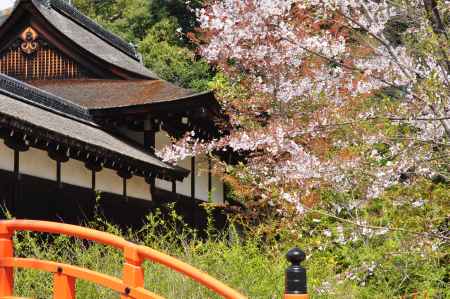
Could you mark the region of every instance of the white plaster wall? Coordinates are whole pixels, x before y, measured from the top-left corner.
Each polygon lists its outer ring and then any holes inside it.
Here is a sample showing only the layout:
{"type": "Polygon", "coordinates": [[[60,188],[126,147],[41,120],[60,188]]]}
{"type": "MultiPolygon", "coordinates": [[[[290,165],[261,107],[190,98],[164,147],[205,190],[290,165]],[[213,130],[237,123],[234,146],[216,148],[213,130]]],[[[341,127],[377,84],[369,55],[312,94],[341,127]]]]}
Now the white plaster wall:
{"type": "Polygon", "coordinates": [[[201,155],[196,157],[195,162],[196,162],[195,169],[195,197],[198,199],[205,200],[203,201],[208,201],[208,165],[208,157],[205,155],[201,155]]]}
{"type": "Polygon", "coordinates": [[[14,151],[6,146],[3,141],[0,140],[0,169],[9,171],[13,171],[14,169],[14,151]]]}
{"type": "MultiPolygon", "coordinates": [[[[195,194],[196,198],[207,201],[208,199],[208,162],[206,154],[196,157],[195,176],[195,184],[196,182],[195,194]]],[[[211,194],[213,202],[220,203],[224,203],[223,194],[223,181],[218,177],[212,176],[212,189],[211,194]]],[[[156,133],[155,142],[155,146],[158,151],[165,146],[171,143],[170,136],[164,131],[162,130],[156,133]]],[[[177,193],[187,196],[191,196],[191,174],[181,182],[177,182],[177,193]]],[[[172,191],[171,182],[157,179],[156,182],[156,187],[170,191],[172,191]]],[[[191,171],[191,158],[187,158],[177,163],[177,165],[191,171]]]]}
{"type": "MultiPolygon", "coordinates": [[[[191,172],[182,182],[178,181],[177,180],[176,187],[177,193],[180,194],[191,197],[191,174],[192,176],[191,172]]],[[[191,159],[190,157],[178,162],[178,166],[190,170],[191,168],[191,159]]]]}
{"type": "Polygon", "coordinates": [[[47,152],[39,149],[34,148],[30,148],[27,152],[21,152],[19,156],[19,170],[21,174],[25,174],[50,180],[56,181],[56,162],[49,157],[47,152]]]}
{"type": "Polygon", "coordinates": [[[70,159],[70,160],[66,162],[61,164],[61,181],[68,184],[82,187],[87,188],[92,188],[92,172],[86,168],[83,162],[74,159],[70,159]]]}
{"type": "MultiPolygon", "coordinates": [[[[169,136],[165,131],[161,130],[155,133],[155,149],[158,150],[162,149],[162,148],[171,143],[170,137],[169,136]]],[[[172,191],[172,183],[168,181],[159,179],[155,179],[155,186],[158,188],[169,191],[172,191]]]]}
{"type": "Polygon", "coordinates": [[[155,186],[160,189],[168,191],[172,191],[172,182],[160,179],[157,178],[155,181],[155,186]]]}
{"type": "Polygon", "coordinates": [[[218,177],[214,176],[212,176],[212,192],[211,190],[212,197],[212,201],[216,203],[224,203],[223,190],[223,184],[222,180],[218,177]]]}
{"type": "MultiPolygon", "coordinates": [[[[156,133],[155,138],[155,146],[156,150],[159,150],[172,142],[167,132],[161,130],[156,133]]],[[[176,185],[177,193],[187,196],[191,196],[191,175],[190,175],[181,182],[177,181],[176,185]]],[[[164,190],[171,191],[172,189],[172,184],[171,182],[159,179],[156,179],[155,183],[156,187],[164,190]]],[[[180,161],[177,165],[186,169],[190,170],[191,162],[190,158],[180,161]]]]}
{"type": "Polygon", "coordinates": [[[104,168],[104,169],[99,172],[96,173],[96,190],[122,195],[123,193],[123,181],[121,177],[113,170],[104,168]]]}
{"type": "Polygon", "coordinates": [[[131,197],[143,199],[147,200],[151,200],[150,185],[146,183],[144,178],[142,177],[133,176],[131,179],[127,180],[127,195],[131,197]]]}
{"type": "Polygon", "coordinates": [[[155,146],[156,150],[160,150],[161,149],[165,146],[171,143],[171,140],[167,132],[161,130],[155,133],[155,146]]]}

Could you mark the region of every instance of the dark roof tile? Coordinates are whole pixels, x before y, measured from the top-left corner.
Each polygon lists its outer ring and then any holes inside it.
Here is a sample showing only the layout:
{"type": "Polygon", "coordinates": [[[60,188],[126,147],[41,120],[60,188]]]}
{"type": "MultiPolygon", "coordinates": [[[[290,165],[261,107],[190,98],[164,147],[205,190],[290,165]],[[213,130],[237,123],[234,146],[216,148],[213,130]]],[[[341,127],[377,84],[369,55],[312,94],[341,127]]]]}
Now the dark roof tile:
{"type": "MultiPolygon", "coordinates": [[[[89,25],[80,21],[75,21],[73,17],[69,17],[68,14],[42,3],[42,0],[31,0],[42,15],[50,24],[70,40],[80,47],[102,60],[114,66],[135,74],[141,77],[152,79],[158,79],[157,75],[145,67],[142,63],[116,46],[119,45],[114,42],[115,38],[111,38],[112,34],[111,32],[108,39],[104,33],[101,37],[98,28],[96,34],[92,28],[94,21],[89,21],[89,25]]],[[[107,31],[103,29],[105,33],[107,31]]]]}
{"type": "Polygon", "coordinates": [[[182,88],[168,82],[161,80],[107,80],[90,79],[86,80],[75,80],[53,81],[48,80],[40,81],[29,81],[30,84],[71,101],[77,104],[90,109],[98,109],[124,107],[147,104],[175,101],[182,98],[195,97],[196,93],[191,90],[182,88]]]}
{"type": "Polygon", "coordinates": [[[83,14],[79,11],[73,6],[62,0],[50,0],[49,2],[50,6],[85,28],[96,35],[109,43],[113,46],[119,49],[134,59],[139,61],[139,56],[135,48],[131,45],[116,35],[106,30],[95,22],[83,14]]]}
{"type": "Polygon", "coordinates": [[[2,90],[21,97],[26,101],[42,108],[67,115],[84,121],[91,122],[92,118],[87,109],[75,103],[69,101],[40,89],[13,78],[0,73],[0,88],[2,90]]]}
{"type": "Polygon", "coordinates": [[[187,171],[177,167],[165,163],[158,158],[134,145],[130,144],[122,139],[103,130],[93,123],[87,109],[52,94],[42,91],[37,88],[14,79],[0,73],[0,117],[11,118],[53,133],[61,137],[94,147],[126,159],[132,162],[147,164],[151,168],[157,168],[166,170],[178,179],[182,179],[182,177],[187,175],[187,171]]]}

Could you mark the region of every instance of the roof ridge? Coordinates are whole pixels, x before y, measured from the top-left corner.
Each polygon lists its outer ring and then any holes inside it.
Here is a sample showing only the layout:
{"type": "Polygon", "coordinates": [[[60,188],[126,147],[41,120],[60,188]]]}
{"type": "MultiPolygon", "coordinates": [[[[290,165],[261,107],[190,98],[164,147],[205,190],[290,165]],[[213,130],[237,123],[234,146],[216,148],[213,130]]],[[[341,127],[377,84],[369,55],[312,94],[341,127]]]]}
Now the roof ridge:
{"type": "Polygon", "coordinates": [[[140,61],[139,53],[136,51],[135,47],[124,40],[120,37],[104,28],[93,20],[85,15],[73,6],[69,4],[63,0],[39,0],[48,6],[59,12],[97,36],[108,43],[112,46],[118,49],[135,60],[140,61]]]}
{"type": "Polygon", "coordinates": [[[0,73],[0,91],[4,90],[9,93],[24,99],[28,102],[30,102],[42,108],[54,111],[77,120],[93,124],[92,116],[87,109],[75,103],[70,102],[65,99],[52,94],[19,80],[0,73]]]}

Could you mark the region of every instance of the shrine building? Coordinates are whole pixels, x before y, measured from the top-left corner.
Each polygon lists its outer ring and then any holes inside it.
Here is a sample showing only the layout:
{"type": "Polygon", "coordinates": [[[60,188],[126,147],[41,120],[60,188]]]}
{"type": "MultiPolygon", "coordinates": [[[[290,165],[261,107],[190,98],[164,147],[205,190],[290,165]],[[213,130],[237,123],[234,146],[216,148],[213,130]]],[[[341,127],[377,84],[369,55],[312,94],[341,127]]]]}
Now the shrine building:
{"type": "Polygon", "coordinates": [[[216,122],[222,118],[219,105],[212,92],[199,93],[179,87],[161,79],[143,65],[142,59],[136,48],[100,26],[63,0],[17,0],[13,8],[0,12],[0,208],[19,218],[59,220],[73,222],[93,212],[95,199],[99,197],[107,216],[119,218],[126,222],[143,216],[156,206],[168,202],[176,202],[187,207],[183,213],[194,222],[197,204],[207,201],[223,204],[226,200],[223,181],[212,173],[212,160],[206,156],[187,158],[176,166],[163,162],[154,153],[185,133],[193,131],[202,138],[213,138],[220,134],[216,122]]]}

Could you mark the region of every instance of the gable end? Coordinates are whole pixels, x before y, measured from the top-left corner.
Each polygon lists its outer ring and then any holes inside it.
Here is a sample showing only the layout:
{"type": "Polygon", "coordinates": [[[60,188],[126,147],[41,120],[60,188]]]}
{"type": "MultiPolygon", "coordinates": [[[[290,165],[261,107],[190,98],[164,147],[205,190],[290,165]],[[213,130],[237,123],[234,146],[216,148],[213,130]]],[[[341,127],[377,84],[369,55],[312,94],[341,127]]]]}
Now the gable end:
{"type": "Polygon", "coordinates": [[[10,42],[9,46],[0,53],[0,72],[24,81],[54,79],[58,80],[63,79],[69,79],[92,78],[93,76],[91,73],[51,44],[47,40],[31,27],[27,27],[14,39],[10,42]]]}

